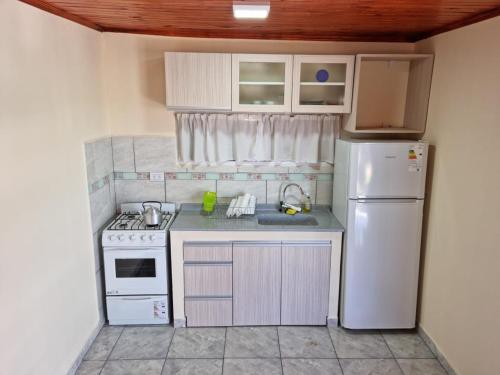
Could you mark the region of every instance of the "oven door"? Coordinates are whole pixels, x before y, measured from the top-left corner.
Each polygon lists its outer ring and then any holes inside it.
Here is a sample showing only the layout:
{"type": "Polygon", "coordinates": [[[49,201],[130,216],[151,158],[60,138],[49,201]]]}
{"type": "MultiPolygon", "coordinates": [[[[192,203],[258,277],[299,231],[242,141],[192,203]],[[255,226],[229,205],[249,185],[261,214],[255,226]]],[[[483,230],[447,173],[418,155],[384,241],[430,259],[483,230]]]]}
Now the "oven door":
{"type": "Polygon", "coordinates": [[[167,276],[166,253],[165,248],[119,248],[104,248],[104,256],[106,295],[156,295],[167,294],[167,276]]]}

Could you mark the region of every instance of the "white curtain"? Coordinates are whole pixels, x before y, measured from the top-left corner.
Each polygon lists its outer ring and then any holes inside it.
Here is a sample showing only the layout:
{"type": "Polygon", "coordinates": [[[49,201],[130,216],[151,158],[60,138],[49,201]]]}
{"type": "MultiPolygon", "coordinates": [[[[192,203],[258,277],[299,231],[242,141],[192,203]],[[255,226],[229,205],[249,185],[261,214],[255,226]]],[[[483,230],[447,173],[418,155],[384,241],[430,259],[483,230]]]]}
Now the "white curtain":
{"type": "Polygon", "coordinates": [[[278,162],[315,163],[323,161],[332,163],[334,154],[334,139],[338,137],[340,117],[336,115],[296,115],[244,114],[213,114],[179,113],[176,116],[176,129],[177,135],[178,157],[180,163],[204,163],[215,164],[229,161],[244,162],[278,162]]]}

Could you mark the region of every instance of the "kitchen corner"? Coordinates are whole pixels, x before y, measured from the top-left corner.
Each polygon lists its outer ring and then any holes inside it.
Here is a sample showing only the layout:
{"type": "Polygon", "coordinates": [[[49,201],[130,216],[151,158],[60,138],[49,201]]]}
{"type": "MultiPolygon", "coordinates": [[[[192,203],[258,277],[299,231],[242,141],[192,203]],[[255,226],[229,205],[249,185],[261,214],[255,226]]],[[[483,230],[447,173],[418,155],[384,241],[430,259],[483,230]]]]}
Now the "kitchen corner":
{"type": "Polygon", "coordinates": [[[0,149],[2,169],[1,269],[0,273],[1,325],[0,375],[500,375],[497,343],[500,330],[500,244],[498,147],[500,115],[500,0],[388,1],[265,0],[183,1],[0,0],[0,102],[0,149]]]}

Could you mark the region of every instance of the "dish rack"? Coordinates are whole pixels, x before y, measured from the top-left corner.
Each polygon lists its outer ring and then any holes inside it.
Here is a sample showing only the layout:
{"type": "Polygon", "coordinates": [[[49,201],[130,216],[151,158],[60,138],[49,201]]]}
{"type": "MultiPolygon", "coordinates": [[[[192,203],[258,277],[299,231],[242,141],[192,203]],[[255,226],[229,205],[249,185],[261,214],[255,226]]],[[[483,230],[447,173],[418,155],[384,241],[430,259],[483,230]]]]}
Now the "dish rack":
{"type": "Polygon", "coordinates": [[[255,213],[256,201],[256,197],[250,194],[246,194],[232,199],[228,208],[226,212],[226,218],[238,218],[245,215],[254,215],[255,213]]]}

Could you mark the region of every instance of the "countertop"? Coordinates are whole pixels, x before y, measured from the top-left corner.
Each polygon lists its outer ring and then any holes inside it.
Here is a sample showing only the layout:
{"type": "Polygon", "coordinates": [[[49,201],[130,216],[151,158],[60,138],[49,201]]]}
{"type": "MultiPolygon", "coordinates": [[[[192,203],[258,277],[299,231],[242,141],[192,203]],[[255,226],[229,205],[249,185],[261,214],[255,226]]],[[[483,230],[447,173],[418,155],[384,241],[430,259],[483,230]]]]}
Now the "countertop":
{"type": "Polygon", "coordinates": [[[307,215],[314,216],[318,222],[318,225],[259,225],[257,215],[262,214],[279,213],[278,209],[276,205],[261,204],[256,205],[256,211],[255,215],[245,215],[238,218],[226,218],[225,213],[227,209],[228,205],[218,205],[213,213],[209,215],[202,214],[201,204],[182,204],[181,208],[176,217],[169,231],[250,231],[309,232],[343,232],[344,228],[337,219],[331,212],[328,206],[314,205],[311,213],[300,213],[296,215],[307,215]]]}

